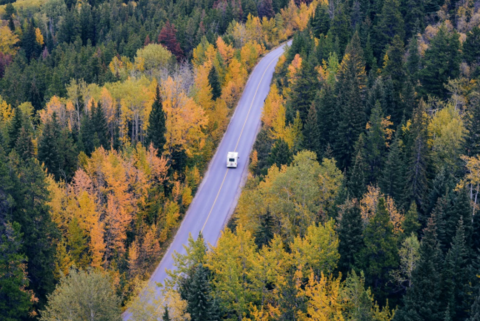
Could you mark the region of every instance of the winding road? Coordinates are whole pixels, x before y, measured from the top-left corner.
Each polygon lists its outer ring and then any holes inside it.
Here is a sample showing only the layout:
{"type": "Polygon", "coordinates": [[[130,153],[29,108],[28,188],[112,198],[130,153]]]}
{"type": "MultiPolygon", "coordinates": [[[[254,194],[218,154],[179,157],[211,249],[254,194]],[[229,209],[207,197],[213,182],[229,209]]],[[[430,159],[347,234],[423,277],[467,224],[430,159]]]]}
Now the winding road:
{"type": "MultiPolygon", "coordinates": [[[[196,239],[201,230],[205,240],[209,244],[215,245],[222,231],[235,208],[241,191],[244,185],[248,171],[248,161],[261,121],[261,117],[264,101],[268,95],[272,78],[277,61],[284,51],[284,44],[270,52],[260,60],[252,72],[222,140],[213,158],[198,190],[168,250],[150,278],[150,282],[159,282],[163,284],[166,277],[166,269],[173,269],[173,255],[174,251],[185,254],[184,244],[186,246],[190,234],[196,239]],[[238,168],[226,168],[226,159],[228,151],[235,151],[239,153],[238,168]]],[[[123,320],[130,320],[130,314],[127,310],[123,315],[123,320]]]]}

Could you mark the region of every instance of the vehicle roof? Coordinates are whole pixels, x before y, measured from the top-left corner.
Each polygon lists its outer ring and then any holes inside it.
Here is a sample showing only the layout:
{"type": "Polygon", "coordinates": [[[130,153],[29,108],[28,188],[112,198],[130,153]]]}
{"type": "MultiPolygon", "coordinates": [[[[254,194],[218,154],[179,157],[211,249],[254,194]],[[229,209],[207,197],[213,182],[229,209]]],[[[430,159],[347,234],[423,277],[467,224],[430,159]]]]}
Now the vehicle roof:
{"type": "Polygon", "coordinates": [[[227,158],[228,157],[236,157],[238,154],[238,152],[228,152],[227,158]]]}

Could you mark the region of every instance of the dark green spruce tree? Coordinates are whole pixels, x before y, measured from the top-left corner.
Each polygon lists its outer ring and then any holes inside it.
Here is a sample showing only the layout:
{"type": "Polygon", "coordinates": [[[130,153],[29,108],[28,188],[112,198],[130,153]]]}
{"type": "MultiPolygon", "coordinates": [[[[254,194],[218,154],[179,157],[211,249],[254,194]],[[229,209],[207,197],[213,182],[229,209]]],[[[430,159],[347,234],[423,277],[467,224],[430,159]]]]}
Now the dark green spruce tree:
{"type": "Polygon", "coordinates": [[[216,68],[213,65],[211,69],[210,69],[208,77],[209,83],[212,89],[212,99],[215,100],[219,97],[221,96],[221,86],[216,68]]]}
{"type": "Polygon", "coordinates": [[[459,34],[454,30],[453,32],[449,32],[446,26],[442,25],[438,32],[432,40],[429,47],[426,51],[423,61],[424,68],[420,72],[420,77],[422,85],[420,89],[423,95],[435,95],[441,98],[447,98],[448,92],[444,86],[448,81],[450,79],[454,79],[459,76],[461,59],[459,34]]]}
{"type": "Polygon", "coordinates": [[[421,225],[419,221],[419,217],[417,209],[415,202],[412,202],[411,206],[410,207],[407,212],[406,212],[404,221],[402,223],[402,227],[404,236],[407,237],[411,235],[413,232],[416,236],[417,235],[421,227],[421,225]]]}
{"type": "Polygon", "coordinates": [[[188,305],[187,308],[187,312],[191,314],[192,321],[197,321],[210,320],[210,315],[212,311],[212,301],[210,284],[208,278],[208,269],[201,264],[199,264],[195,269],[189,283],[188,291],[189,292],[185,294],[188,305]]]}
{"type": "Polygon", "coordinates": [[[368,165],[366,160],[365,151],[365,141],[364,134],[361,134],[357,142],[355,150],[355,157],[353,161],[353,166],[349,170],[348,180],[347,185],[348,195],[353,198],[360,200],[366,191],[366,184],[368,169],[368,165]]]}
{"type": "Polygon", "coordinates": [[[280,139],[279,139],[277,140],[276,140],[271,150],[270,154],[268,158],[268,162],[270,166],[275,164],[279,168],[283,165],[288,165],[293,160],[293,156],[290,150],[288,145],[284,140],[280,139]]]}
{"type": "Polygon", "coordinates": [[[14,116],[10,123],[8,127],[8,146],[9,150],[13,149],[14,148],[23,126],[23,116],[21,111],[18,107],[15,110],[14,116]]]}
{"type": "Polygon", "coordinates": [[[390,146],[390,150],[386,156],[385,165],[381,176],[379,182],[382,192],[392,197],[396,204],[401,204],[404,190],[404,158],[400,136],[400,132],[396,131],[393,141],[390,146]]]}
{"type": "Polygon", "coordinates": [[[298,73],[297,79],[292,88],[292,95],[291,104],[295,111],[299,111],[302,123],[306,123],[307,116],[312,103],[315,98],[319,85],[317,74],[313,64],[307,59],[303,59],[301,67],[298,73]]]}
{"type": "Polygon", "coordinates": [[[351,42],[348,46],[337,76],[338,79],[336,87],[337,97],[337,107],[339,110],[338,125],[336,129],[336,139],[334,147],[334,153],[340,169],[344,169],[349,167],[351,163],[356,141],[365,128],[366,121],[365,108],[365,95],[366,81],[365,68],[363,60],[363,51],[361,47],[358,31],[353,37],[351,42]]]}
{"type": "Polygon", "coordinates": [[[475,26],[472,30],[467,33],[467,37],[463,45],[463,56],[466,61],[470,64],[474,63],[478,63],[480,58],[480,26],[475,26]]]}
{"type": "Polygon", "coordinates": [[[305,125],[303,129],[304,142],[303,147],[308,150],[315,152],[317,155],[317,159],[321,160],[322,157],[320,137],[320,131],[318,123],[317,115],[317,111],[314,103],[312,103],[308,113],[305,125]]]}
{"type": "Polygon", "coordinates": [[[364,155],[366,163],[368,167],[366,184],[376,184],[381,174],[382,169],[386,152],[385,131],[383,124],[383,115],[382,108],[379,101],[377,101],[370,117],[369,124],[366,135],[363,155],[364,155]]]}
{"type": "Polygon", "coordinates": [[[409,321],[414,320],[435,321],[442,320],[444,316],[442,312],[440,300],[441,292],[442,288],[441,284],[442,260],[442,255],[437,238],[436,230],[436,226],[433,218],[429,218],[427,227],[424,231],[424,236],[421,242],[420,249],[420,258],[412,275],[412,284],[414,285],[407,289],[407,294],[403,297],[404,305],[395,314],[394,321],[409,321]]]}
{"type": "Polygon", "coordinates": [[[157,155],[161,155],[163,152],[164,146],[166,142],[165,134],[166,132],[166,115],[163,109],[162,99],[160,94],[160,90],[157,86],[156,96],[155,101],[152,107],[152,110],[149,117],[149,124],[147,129],[147,133],[146,140],[147,145],[152,144],[157,150],[157,155]]]}
{"type": "Polygon", "coordinates": [[[336,126],[339,120],[339,116],[337,112],[335,95],[334,90],[329,84],[324,84],[322,89],[318,92],[314,102],[315,103],[318,114],[317,118],[320,135],[319,136],[321,149],[322,153],[325,151],[328,145],[333,145],[335,137],[336,126]]]}
{"type": "Polygon", "coordinates": [[[468,108],[467,113],[467,127],[468,133],[465,140],[465,146],[466,154],[471,157],[480,154],[480,103],[476,103],[468,108]]]}
{"type": "Polygon", "coordinates": [[[384,198],[380,198],[378,204],[377,211],[366,227],[363,234],[363,241],[365,246],[357,255],[356,261],[365,272],[366,280],[372,288],[377,300],[384,302],[389,292],[387,285],[390,279],[390,272],[398,266],[399,262],[397,243],[396,237],[393,231],[393,225],[390,221],[389,213],[387,211],[384,198]]]}
{"type": "Polygon", "coordinates": [[[110,149],[109,130],[106,116],[101,102],[98,102],[97,107],[92,109],[92,121],[93,127],[95,131],[98,142],[98,146],[94,146],[97,147],[101,146],[106,149],[110,149]]]}
{"type": "Polygon", "coordinates": [[[402,15],[400,11],[400,0],[384,0],[382,10],[378,17],[378,24],[376,28],[377,38],[377,42],[375,48],[375,54],[378,59],[383,58],[382,55],[383,51],[392,41],[396,34],[399,36],[399,40],[403,41],[405,36],[404,21],[402,15]]]}
{"type": "Polygon", "coordinates": [[[352,206],[346,209],[343,215],[338,228],[339,246],[338,250],[340,255],[340,260],[338,266],[343,275],[346,275],[355,265],[355,256],[363,249],[363,223],[359,206],[357,200],[352,206]]]}
{"type": "Polygon", "coordinates": [[[61,159],[59,141],[60,131],[56,113],[54,113],[51,120],[48,120],[45,124],[43,131],[38,143],[38,160],[45,166],[49,173],[54,175],[57,180],[61,178],[61,159]]]}
{"type": "Polygon", "coordinates": [[[328,32],[330,28],[330,17],[328,13],[328,7],[324,5],[318,5],[316,8],[315,14],[313,18],[311,20],[312,29],[314,33],[314,34],[317,38],[322,34],[326,35],[328,32]]]}

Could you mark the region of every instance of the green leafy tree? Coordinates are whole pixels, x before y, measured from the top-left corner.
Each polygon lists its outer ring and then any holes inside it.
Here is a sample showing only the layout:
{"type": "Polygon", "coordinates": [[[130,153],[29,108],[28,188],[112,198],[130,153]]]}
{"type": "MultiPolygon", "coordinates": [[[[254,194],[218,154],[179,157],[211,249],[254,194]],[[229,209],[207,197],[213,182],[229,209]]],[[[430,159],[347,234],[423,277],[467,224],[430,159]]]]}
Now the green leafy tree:
{"type": "Polygon", "coordinates": [[[376,212],[372,219],[368,222],[363,235],[363,239],[365,246],[358,254],[357,259],[361,268],[365,271],[368,283],[372,286],[376,297],[380,300],[384,300],[388,292],[385,286],[390,279],[390,272],[397,267],[399,262],[397,244],[397,240],[393,231],[393,226],[390,220],[386,207],[384,198],[379,198],[378,207],[376,212]]]}
{"type": "Polygon", "coordinates": [[[116,294],[112,281],[108,275],[99,271],[95,271],[90,269],[86,271],[71,269],[68,275],[62,277],[54,292],[48,298],[48,304],[41,313],[40,321],[73,320],[85,320],[86,316],[90,321],[93,315],[94,320],[105,321],[110,321],[121,320],[120,298],[116,294]]]}
{"type": "Polygon", "coordinates": [[[160,155],[162,154],[166,140],[165,136],[166,130],[166,116],[164,111],[161,97],[159,88],[157,87],[156,97],[149,118],[149,124],[147,130],[147,144],[152,144],[158,150],[157,154],[160,155]]]}

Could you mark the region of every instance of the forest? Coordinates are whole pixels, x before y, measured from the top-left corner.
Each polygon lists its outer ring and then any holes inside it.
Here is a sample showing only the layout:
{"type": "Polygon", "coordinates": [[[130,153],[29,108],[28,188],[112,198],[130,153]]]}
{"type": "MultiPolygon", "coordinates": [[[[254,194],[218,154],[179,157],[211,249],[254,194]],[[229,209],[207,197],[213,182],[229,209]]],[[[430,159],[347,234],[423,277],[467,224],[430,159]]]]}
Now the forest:
{"type": "Polygon", "coordinates": [[[119,320],[127,307],[135,320],[212,320],[269,321],[273,320],[480,321],[480,220],[478,195],[480,190],[480,2],[472,0],[290,0],[188,1],[48,0],[0,1],[0,314],[3,320],[119,320]],[[262,126],[250,157],[249,176],[233,216],[215,247],[205,243],[201,234],[190,239],[185,255],[176,254],[175,265],[157,298],[147,281],[181,222],[240,97],[249,73],[263,53],[292,37],[292,43],[280,57],[262,115],[262,126]]]}

